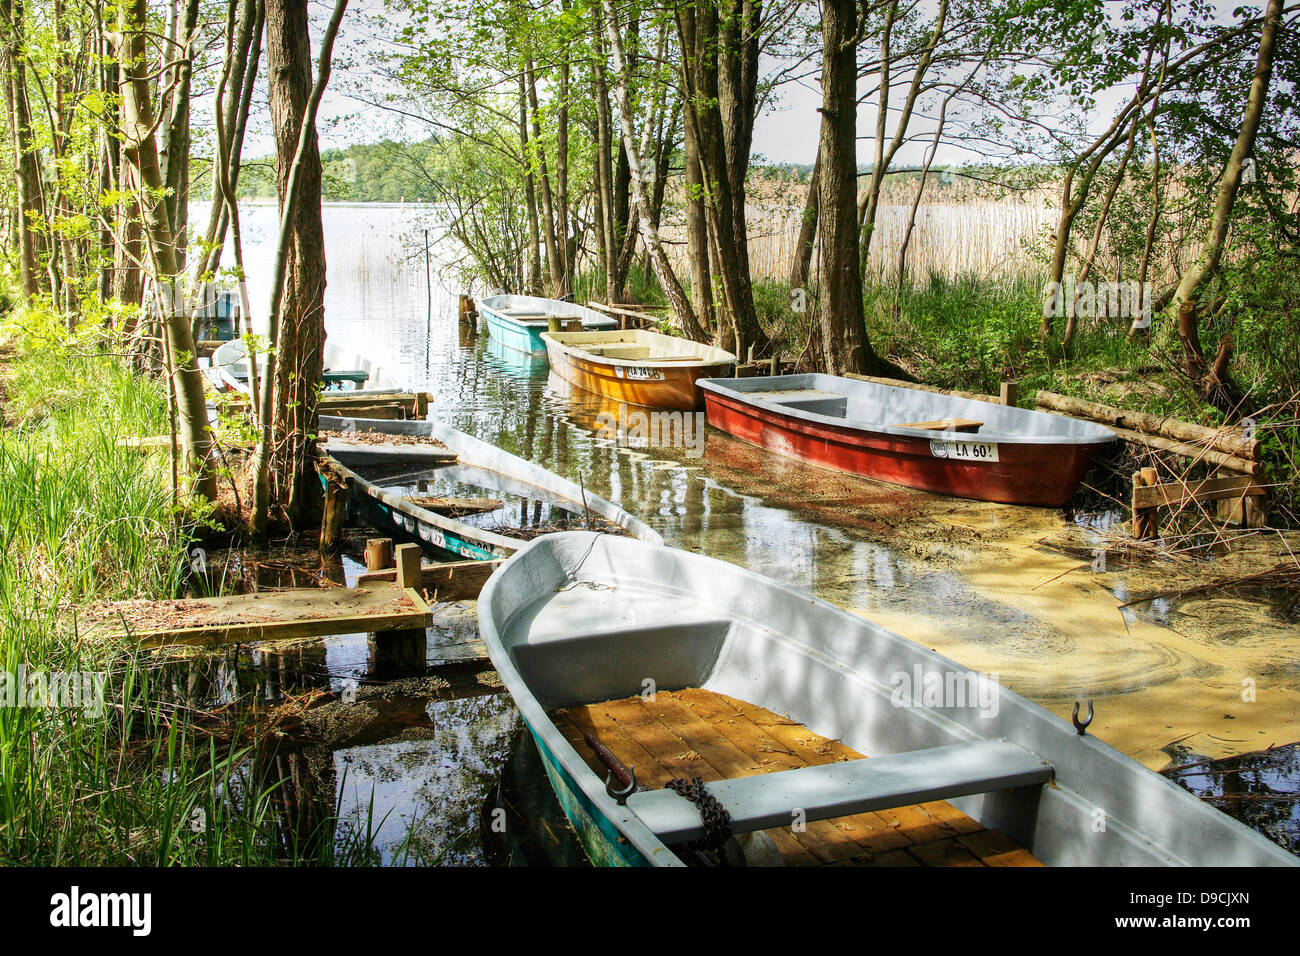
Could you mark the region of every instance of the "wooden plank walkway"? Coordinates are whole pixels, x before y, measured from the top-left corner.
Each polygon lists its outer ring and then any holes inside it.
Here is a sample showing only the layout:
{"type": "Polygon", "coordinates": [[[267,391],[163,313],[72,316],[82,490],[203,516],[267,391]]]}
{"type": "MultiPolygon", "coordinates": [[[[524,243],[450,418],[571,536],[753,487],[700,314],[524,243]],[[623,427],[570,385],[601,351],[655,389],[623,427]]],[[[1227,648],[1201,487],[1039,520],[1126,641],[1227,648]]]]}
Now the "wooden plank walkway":
{"type": "MultiPolygon", "coordinates": [[[[562,709],[552,713],[556,726],[602,779],[607,771],[582,738],[591,732],[626,764],[636,767],[637,778],[645,787],[662,788],[671,778],[701,776],[706,782],[861,758],[860,754],[840,742],[817,735],[793,720],[728,696],[699,689],[657,693],[652,700],[636,697],[562,709]]],[[[881,866],[1042,866],[1040,862],[999,831],[987,829],[943,800],[807,823],[801,831],[784,826],[763,831],[773,841],[788,866],[852,865],[881,866]]]]}
{"type": "Polygon", "coordinates": [[[436,466],[456,462],[458,455],[448,449],[431,443],[356,441],[340,437],[329,437],[320,444],[325,452],[349,467],[361,465],[387,465],[396,463],[417,466],[423,464],[436,466]]]}
{"type": "Polygon", "coordinates": [[[305,638],[344,633],[424,629],[429,623],[430,608],[414,589],[381,584],[357,588],[309,588],[194,599],[114,602],[92,606],[84,619],[92,636],[134,640],[147,647],[170,645],[211,645],[305,638]]]}

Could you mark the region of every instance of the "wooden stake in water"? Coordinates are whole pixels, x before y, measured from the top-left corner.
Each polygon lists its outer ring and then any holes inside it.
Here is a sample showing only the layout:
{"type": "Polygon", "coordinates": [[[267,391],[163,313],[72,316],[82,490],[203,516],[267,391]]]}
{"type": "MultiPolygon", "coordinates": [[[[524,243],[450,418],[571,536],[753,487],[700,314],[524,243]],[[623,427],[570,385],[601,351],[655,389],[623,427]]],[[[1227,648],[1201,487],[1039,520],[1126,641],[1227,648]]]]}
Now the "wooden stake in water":
{"type": "Polygon", "coordinates": [[[582,473],[579,471],[580,488],[582,493],[585,523],[588,531],[592,529],[591,515],[585,492],[585,482],[582,473]]]}
{"type": "Polygon", "coordinates": [[[428,234],[428,230],[424,230],[426,275],[426,290],[428,321],[431,323],[432,318],[432,302],[431,279],[430,252],[428,234]]]}

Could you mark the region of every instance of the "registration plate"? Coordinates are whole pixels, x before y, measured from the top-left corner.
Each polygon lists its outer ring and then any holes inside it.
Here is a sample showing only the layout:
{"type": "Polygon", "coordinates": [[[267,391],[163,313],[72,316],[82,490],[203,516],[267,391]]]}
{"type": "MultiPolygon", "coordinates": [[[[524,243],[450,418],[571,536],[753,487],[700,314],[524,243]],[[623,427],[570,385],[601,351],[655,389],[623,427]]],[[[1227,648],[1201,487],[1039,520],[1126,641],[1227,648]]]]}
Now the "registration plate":
{"type": "Polygon", "coordinates": [[[998,445],[992,442],[960,441],[935,439],[930,441],[930,449],[933,457],[953,460],[975,462],[999,462],[998,445]]]}
{"type": "Polygon", "coordinates": [[[660,370],[648,367],[628,366],[615,366],[616,374],[629,380],[640,381],[663,381],[663,374],[660,370]]]}

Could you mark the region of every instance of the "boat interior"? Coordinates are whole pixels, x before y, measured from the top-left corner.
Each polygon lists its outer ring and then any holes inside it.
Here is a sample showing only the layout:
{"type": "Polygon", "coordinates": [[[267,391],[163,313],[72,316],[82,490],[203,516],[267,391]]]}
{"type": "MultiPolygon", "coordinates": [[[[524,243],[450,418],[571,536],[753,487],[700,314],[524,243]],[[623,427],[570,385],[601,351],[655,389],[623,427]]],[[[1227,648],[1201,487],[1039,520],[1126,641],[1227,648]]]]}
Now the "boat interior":
{"type": "Polygon", "coordinates": [[[730,364],[735,362],[735,356],[721,349],[685,339],[644,330],[612,330],[568,333],[549,333],[550,338],[563,345],[598,359],[646,363],[693,364],[730,364]]]}
{"type": "Polygon", "coordinates": [[[846,424],[875,429],[905,428],[936,432],[962,432],[991,437],[1061,441],[1112,441],[1113,433],[1098,424],[948,395],[817,374],[803,374],[760,378],[713,380],[717,386],[742,394],[746,400],[766,405],[777,405],[792,411],[846,420],[846,424]]]}
{"type": "MultiPolygon", "coordinates": [[[[602,780],[609,772],[585,738],[589,734],[612,752],[624,765],[633,767],[640,785],[660,791],[673,779],[736,780],[772,773],[860,760],[864,756],[841,742],[815,733],[794,720],[730,696],[696,687],[554,709],[550,715],[557,729],[602,780]]],[[[873,866],[1042,866],[1031,854],[1000,831],[986,828],[942,799],[824,819],[799,820],[793,813],[788,824],[755,831],[741,842],[748,862],[788,866],[858,865],[873,866]]]]}
{"type": "MultiPolygon", "coordinates": [[[[767,862],[791,865],[1038,865],[1038,861],[999,826],[1001,817],[1000,795],[1032,802],[1053,770],[1033,753],[1003,740],[973,741],[957,727],[890,704],[890,695],[841,667],[829,667],[805,653],[801,637],[630,580],[614,582],[602,576],[540,588],[541,573],[538,596],[511,616],[502,636],[515,669],[555,726],[601,781],[609,774],[583,736],[590,733],[635,773],[645,789],[629,796],[627,804],[667,846],[684,846],[704,835],[695,805],[663,787],[674,778],[722,782],[733,833],[765,833],[743,841],[767,862]],[[973,798],[969,814],[946,801],[973,798]]],[[[879,658],[871,670],[897,671],[905,666],[887,649],[845,634],[855,651],[879,658]]],[[[761,620],[770,595],[744,595],[761,620]]]]}

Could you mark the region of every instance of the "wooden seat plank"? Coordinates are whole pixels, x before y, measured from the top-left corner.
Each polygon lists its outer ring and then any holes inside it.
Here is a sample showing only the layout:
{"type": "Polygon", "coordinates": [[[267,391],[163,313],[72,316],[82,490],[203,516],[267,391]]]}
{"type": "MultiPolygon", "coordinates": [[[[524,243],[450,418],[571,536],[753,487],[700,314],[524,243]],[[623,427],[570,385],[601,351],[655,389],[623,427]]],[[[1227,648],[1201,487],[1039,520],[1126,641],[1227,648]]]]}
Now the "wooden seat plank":
{"type": "MultiPolygon", "coordinates": [[[[789,718],[727,696],[696,688],[567,708],[554,713],[559,730],[602,779],[607,771],[583,740],[583,733],[593,733],[626,764],[636,766],[638,781],[649,788],[661,787],[673,778],[698,776],[714,786],[728,786],[762,775],[821,767],[839,774],[852,773],[856,768],[832,769],[847,760],[864,759],[841,742],[822,737],[789,718]]],[[[989,831],[942,799],[806,822],[797,827],[783,822],[763,830],[788,865],[885,865],[994,866],[1039,865],[1032,855],[998,832],[989,831]]],[[[628,804],[634,807],[648,796],[683,802],[675,793],[643,789],[628,804]]],[[[741,791],[762,795],[770,789],[741,782],[741,791]]],[[[883,768],[892,758],[870,761],[883,768]]]]}
{"type": "Polygon", "coordinates": [[[953,418],[940,420],[900,423],[896,423],[891,427],[911,428],[938,431],[977,432],[984,423],[980,421],[960,418],[953,418]]]}

